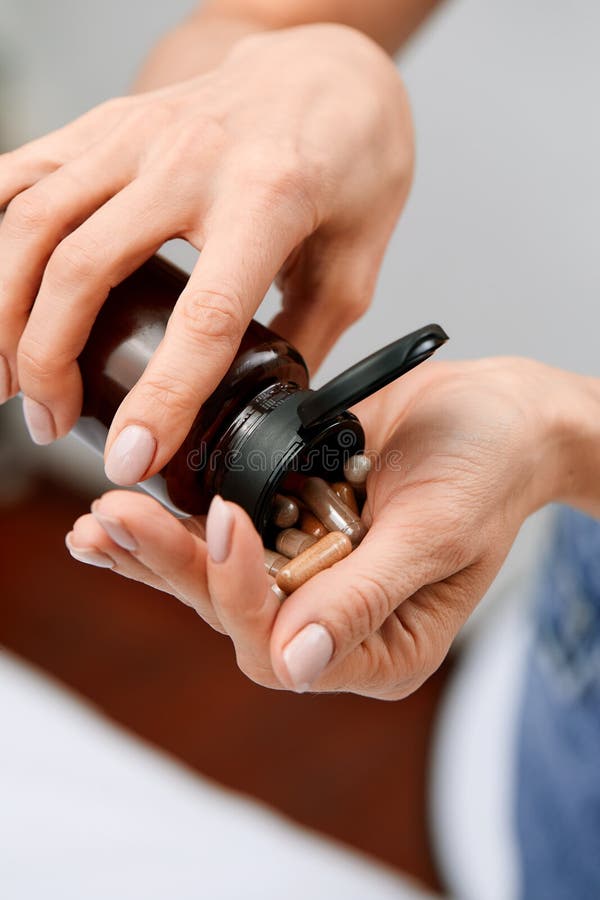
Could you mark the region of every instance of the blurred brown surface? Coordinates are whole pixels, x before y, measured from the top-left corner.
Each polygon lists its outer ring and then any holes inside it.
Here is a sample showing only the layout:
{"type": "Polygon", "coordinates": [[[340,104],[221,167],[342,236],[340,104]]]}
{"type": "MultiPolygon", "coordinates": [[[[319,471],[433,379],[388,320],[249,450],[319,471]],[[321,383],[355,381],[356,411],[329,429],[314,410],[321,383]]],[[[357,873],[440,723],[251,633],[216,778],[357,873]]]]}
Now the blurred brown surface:
{"type": "Polygon", "coordinates": [[[258,688],[238,672],[229,640],[209,629],[192,611],[163,594],[71,560],[62,543],[74,520],[88,509],[86,501],[46,482],[24,503],[0,511],[0,642],[71,686],[98,705],[107,715],[211,778],[256,797],[302,823],[348,843],[416,877],[435,889],[439,886],[428,839],[425,784],[432,719],[448,673],[448,663],[415,695],[400,703],[384,703],[348,695],[326,696],[296,696],[258,688]]]}

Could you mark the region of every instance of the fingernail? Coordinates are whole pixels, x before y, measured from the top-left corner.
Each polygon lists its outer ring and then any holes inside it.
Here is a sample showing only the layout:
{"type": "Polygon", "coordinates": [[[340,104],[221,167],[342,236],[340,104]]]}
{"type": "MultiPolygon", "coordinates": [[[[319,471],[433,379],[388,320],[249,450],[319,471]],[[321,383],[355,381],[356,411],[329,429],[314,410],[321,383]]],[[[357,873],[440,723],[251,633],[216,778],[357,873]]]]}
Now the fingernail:
{"type": "Polygon", "coordinates": [[[151,464],[156,451],[156,440],[152,434],[147,428],[137,425],[131,425],[124,428],[115,441],[108,455],[105,466],[106,475],[110,481],[118,485],[125,486],[134,484],[141,481],[151,464]]]}
{"type": "Polygon", "coordinates": [[[10,390],[11,384],[10,371],[7,360],[4,356],[0,355],[0,405],[6,402],[9,398],[11,392],[10,390]]]}
{"type": "Polygon", "coordinates": [[[311,686],[323,672],[331,660],[334,650],[334,643],[330,633],[323,625],[312,623],[302,629],[288,644],[283,652],[283,658],[295,691],[301,693],[309,690],[311,686]]]}
{"type": "Polygon", "coordinates": [[[56,430],[53,417],[47,407],[40,403],[25,396],[23,402],[23,411],[26,425],[33,442],[38,445],[46,445],[52,443],[56,438],[56,430]]]}
{"type": "Polygon", "coordinates": [[[223,563],[230,553],[232,532],[234,520],[231,508],[218,495],[213,498],[209,510],[206,523],[206,540],[208,553],[212,561],[216,563],[223,563]]]}
{"type": "Polygon", "coordinates": [[[70,535],[68,535],[65,542],[68,550],[72,557],[81,562],[101,568],[115,568],[115,562],[106,554],[94,548],[78,548],[72,544],[72,540],[70,535]]]}
{"type": "Polygon", "coordinates": [[[98,511],[95,502],[91,508],[92,514],[113,541],[120,547],[128,551],[134,551],[138,549],[138,543],[130,532],[118,518],[106,515],[98,511]]]}

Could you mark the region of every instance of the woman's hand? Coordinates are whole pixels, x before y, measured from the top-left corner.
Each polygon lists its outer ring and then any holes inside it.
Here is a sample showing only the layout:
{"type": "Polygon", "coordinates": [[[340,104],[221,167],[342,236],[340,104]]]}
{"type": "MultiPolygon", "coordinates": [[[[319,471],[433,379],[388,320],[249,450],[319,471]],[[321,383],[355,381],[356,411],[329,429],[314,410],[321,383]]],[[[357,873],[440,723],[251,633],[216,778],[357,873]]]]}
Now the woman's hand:
{"type": "Polygon", "coordinates": [[[527,515],[553,498],[575,499],[573,474],[587,456],[598,466],[600,435],[581,423],[599,420],[600,392],[591,381],[524,360],[488,360],[458,364],[425,364],[357,407],[376,466],[369,476],[364,518],[370,529],[362,544],[347,558],[316,576],[280,605],[263,570],[262,545],[245,512],[217,497],[210,509],[205,543],[197,522],[186,527],[149,498],[115,491],[104,496],[75,526],[67,541],[72,553],[84,561],[110,566],[120,573],[174,594],[197,610],[211,625],[231,635],[240,667],[252,680],[271,687],[323,691],[351,691],[388,700],[411,693],[439,666],[460,627],[491,584],[527,515]],[[88,555],[104,553],[103,560],[88,555]]]}
{"type": "Polygon", "coordinates": [[[25,412],[34,440],[44,444],[69,432],[81,410],[82,388],[77,359],[108,292],[172,237],[183,237],[203,252],[172,316],[167,334],[143,376],[119,409],[107,442],[107,472],[115,483],[139,481],[160,470],[180,445],[199,408],[229,367],[243,332],[273,280],[279,275],[284,305],[273,326],[297,345],[315,368],[342,331],[367,309],[388,239],[407,196],[413,166],[413,139],[407,97],[391,60],[365,36],[342,26],[319,24],[242,39],[219,67],[200,77],[150,93],[109,101],[58,131],[0,157],[0,207],[9,204],[0,229],[0,402],[21,389],[25,396],[25,412]],[[138,463],[135,477],[126,480],[111,452],[120,439],[138,463]]]}

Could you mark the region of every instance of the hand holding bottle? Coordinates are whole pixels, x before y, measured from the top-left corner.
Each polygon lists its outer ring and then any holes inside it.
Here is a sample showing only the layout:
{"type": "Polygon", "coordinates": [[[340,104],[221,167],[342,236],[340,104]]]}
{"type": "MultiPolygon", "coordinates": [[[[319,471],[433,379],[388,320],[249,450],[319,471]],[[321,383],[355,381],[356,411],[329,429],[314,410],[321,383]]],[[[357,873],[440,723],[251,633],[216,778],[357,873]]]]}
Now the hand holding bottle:
{"type": "Polygon", "coordinates": [[[217,497],[208,516],[206,540],[199,522],[181,523],[149,498],[116,491],[105,495],[94,507],[94,514],[79,519],[68,539],[70,550],[79,559],[106,567],[171,593],[194,608],[208,623],[231,636],[240,668],[254,681],[275,688],[323,691],[349,691],[385,699],[398,699],[416,689],[440,664],[460,627],[491,584],[526,517],[545,503],[559,499],[600,515],[600,386],[597,380],[569,374],[527,360],[502,359],[453,364],[426,364],[357,406],[376,463],[368,479],[364,519],[370,530],[360,546],[342,561],[308,581],[281,604],[268,585],[260,539],[242,509],[217,497]]]}
{"type": "Polygon", "coordinates": [[[341,332],[367,308],[386,244],[407,195],[412,172],[412,129],[406,96],[393,64],[381,49],[360,33],[341,26],[318,25],[295,28],[242,39],[219,67],[201,76],[157,91],[110,101],[54,133],[0,157],[0,207],[8,205],[0,231],[0,401],[22,390],[29,429],[37,443],[47,443],[69,432],[81,410],[82,386],[77,362],[95,318],[111,287],[124,279],[168,239],[181,236],[201,250],[199,261],[172,315],[166,335],[146,371],[119,409],[107,441],[107,470],[112,480],[122,485],[141,480],[159,471],[180,445],[205,398],[209,396],[229,366],[243,332],[273,280],[279,275],[284,306],[273,327],[298,347],[315,368],[341,332]]]}

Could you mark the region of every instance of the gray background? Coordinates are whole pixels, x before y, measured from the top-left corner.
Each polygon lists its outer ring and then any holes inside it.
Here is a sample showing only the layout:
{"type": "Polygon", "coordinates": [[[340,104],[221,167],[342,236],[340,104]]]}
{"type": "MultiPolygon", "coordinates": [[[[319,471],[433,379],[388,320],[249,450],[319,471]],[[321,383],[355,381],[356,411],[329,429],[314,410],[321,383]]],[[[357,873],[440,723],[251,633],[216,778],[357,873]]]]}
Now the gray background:
{"type": "MultiPolygon", "coordinates": [[[[580,371],[598,375],[600,256],[600,189],[597,169],[600,158],[600,4],[584,0],[456,0],[444,6],[398,61],[413,98],[418,137],[418,172],[412,198],[390,246],[372,311],[339,343],[319,376],[320,380],[405,331],[431,320],[442,322],[453,338],[444,355],[455,358],[495,354],[524,354],[580,371]]],[[[109,96],[125,92],[139,64],[156,38],[195,4],[189,0],[52,0],[0,0],[0,145],[7,149],[61,124],[109,96]]],[[[63,442],[55,450],[26,451],[30,458],[64,473],[67,456],[71,480],[78,465],[100,484],[101,466],[63,442]]],[[[10,428],[14,444],[20,440],[19,416],[14,403],[10,428]]],[[[178,260],[189,264],[194,256],[179,246],[173,252],[178,260]]],[[[271,295],[261,316],[268,319],[276,301],[271,295]]]]}

